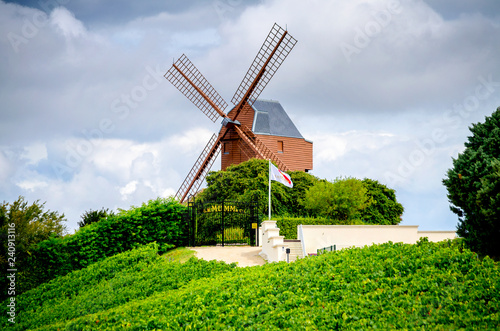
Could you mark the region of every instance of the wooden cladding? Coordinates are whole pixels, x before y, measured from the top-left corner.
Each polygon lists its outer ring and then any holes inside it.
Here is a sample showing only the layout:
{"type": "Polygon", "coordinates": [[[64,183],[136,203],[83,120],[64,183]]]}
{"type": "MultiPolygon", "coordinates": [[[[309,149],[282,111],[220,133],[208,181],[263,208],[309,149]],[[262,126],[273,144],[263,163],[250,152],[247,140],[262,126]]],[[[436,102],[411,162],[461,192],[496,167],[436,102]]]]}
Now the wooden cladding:
{"type": "MultiPolygon", "coordinates": [[[[307,171],[313,169],[313,143],[301,138],[280,137],[267,135],[257,135],[260,140],[273,152],[279,152],[280,144],[283,151],[279,153],[280,159],[293,171],[307,171]]],[[[235,132],[229,132],[226,136],[224,143],[226,146],[225,152],[221,157],[221,169],[225,170],[230,164],[239,164],[257,156],[254,151],[241,140],[235,132]],[[231,140],[227,140],[229,135],[231,140]]]]}
{"type": "Polygon", "coordinates": [[[242,111],[240,113],[236,119],[232,118],[235,114],[235,110],[234,109],[232,110],[228,113],[228,117],[238,121],[243,125],[247,126],[248,128],[252,128],[253,123],[254,119],[254,110],[247,102],[243,107],[242,111]]]}
{"type": "Polygon", "coordinates": [[[268,148],[275,152],[279,152],[279,158],[293,171],[297,170],[302,171],[313,170],[313,143],[302,138],[280,137],[268,135],[257,135],[260,140],[264,142],[268,148]],[[280,141],[281,143],[282,153],[278,151],[280,147],[280,141]]]}

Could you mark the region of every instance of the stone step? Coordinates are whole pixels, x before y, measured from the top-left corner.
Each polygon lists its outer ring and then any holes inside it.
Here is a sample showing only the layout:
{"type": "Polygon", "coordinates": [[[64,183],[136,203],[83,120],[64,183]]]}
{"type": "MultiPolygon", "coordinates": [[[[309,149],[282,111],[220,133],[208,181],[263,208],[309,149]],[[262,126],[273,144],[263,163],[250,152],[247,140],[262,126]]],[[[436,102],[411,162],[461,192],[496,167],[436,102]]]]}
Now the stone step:
{"type": "Polygon", "coordinates": [[[303,254],[302,247],[300,240],[284,240],[284,244],[285,244],[290,248],[289,261],[291,262],[295,261],[300,258],[303,258],[303,254]]]}

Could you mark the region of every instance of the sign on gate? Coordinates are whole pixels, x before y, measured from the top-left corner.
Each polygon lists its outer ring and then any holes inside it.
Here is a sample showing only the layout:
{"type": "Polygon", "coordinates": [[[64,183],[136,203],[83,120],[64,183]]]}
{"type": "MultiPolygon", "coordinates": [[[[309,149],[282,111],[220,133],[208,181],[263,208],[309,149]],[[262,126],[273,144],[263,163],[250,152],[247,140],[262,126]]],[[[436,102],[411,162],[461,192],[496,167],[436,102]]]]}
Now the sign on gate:
{"type": "Polygon", "coordinates": [[[256,245],[258,238],[252,224],[259,224],[257,202],[222,201],[206,202],[198,202],[194,200],[189,202],[189,229],[190,245],[194,246],[207,245],[218,245],[237,244],[256,245]]]}

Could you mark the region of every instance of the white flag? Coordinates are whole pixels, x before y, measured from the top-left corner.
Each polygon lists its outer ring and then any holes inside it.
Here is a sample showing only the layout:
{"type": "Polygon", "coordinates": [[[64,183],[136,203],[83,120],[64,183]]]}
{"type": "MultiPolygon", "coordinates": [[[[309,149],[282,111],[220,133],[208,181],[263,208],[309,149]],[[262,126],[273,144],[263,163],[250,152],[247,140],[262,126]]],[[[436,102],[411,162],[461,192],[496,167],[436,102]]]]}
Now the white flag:
{"type": "Polygon", "coordinates": [[[283,172],[271,163],[270,166],[270,180],[278,181],[286,186],[291,188],[293,187],[293,183],[289,175],[283,172]]]}

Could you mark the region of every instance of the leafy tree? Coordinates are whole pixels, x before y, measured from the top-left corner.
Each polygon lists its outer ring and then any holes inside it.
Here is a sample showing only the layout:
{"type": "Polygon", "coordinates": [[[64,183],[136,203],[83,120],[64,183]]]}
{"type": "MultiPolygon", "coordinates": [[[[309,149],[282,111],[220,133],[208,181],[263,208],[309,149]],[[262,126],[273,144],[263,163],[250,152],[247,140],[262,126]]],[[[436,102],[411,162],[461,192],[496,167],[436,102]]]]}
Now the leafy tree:
{"type": "Polygon", "coordinates": [[[77,223],[80,228],[85,226],[99,221],[104,218],[106,218],[109,216],[113,216],[114,214],[113,212],[108,209],[104,209],[104,207],[100,210],[90,210],[81,215],[82,220],[77,223]]]}
{"type": "Polygon", "coordinates": [[[324,180],[320,181],[308,189],[302,202],[305,208],[311,211],[313,215],[327,217],[344,221],[346,225],[355,220],[360,219],[362,211],[373,203],[372,198],[367,194],[368,190],[361,180],[354,178],[338,178],[331,182],[324,180]]]}
{"type": "Polygon", "coordinates": [[[401,222],[401,216],[404,210],[403,206],[396,200],[395,190],[391,189],[375,180],[366,178],[361,181],[367,189],[367,195],[373,202],[361,212],[361,219],[366,223],[373,224],[396,225],[401,222]]]}
{"type": "MultiPolygon", "coordinates": [[[[259,200],[259,209],[262,214],[267,214],[268,210],[268,184],[269,168],[267,160],[257,159],[252,159],[236,165],[231,165],[224,171],[210,172],[206,178],[207,182],[207,188],[200,193],[197,198],[203,201],[212,201],[231,200],[244,201],[259,200]]],[[[299,202],[303,197],[308,188],[319,180],[312,175],[301,171],[291,171],[289,174],[294,184],[293,190],[277,182],[273,182],[271,195],[272,203],[272,214],[280,214],[296,215],[304,213],[304,208],[299,202]]]]}
{"type": "MultiPolygon", "coordinates": [[[[302,216],[307,214],[307,211],[304,206],[301,202],[305,197],[307,190],[320,180],[318,178],[310,174],[300,171],[289,172],[294,185],[292,190],[287,189],[286,193],[290,194],[289,211],[290,209],[289,215],[293,215],[302,216]]],[[[274,188],[276,185],[272,187],[274,188]]]]}
{"type": "Polygon", "coordinates": [[[489,255],[496,258],[500,257],[500,246],[497,241],[500,236],[500,113],[500,106],[491,116],[486,118],[484,123],[473,124],[470,130],[472,134],[465,143],[465,149],[453,162],[453,168],[449,169],[443,183],[448,191],[448,198],[451,204],[451,210],[458,215],[459,221],[457,228],[457,234],[464,238],[465,243],[473,250],[483,255],[489,255]]]}
{"type": "MultiPolygon", "coordinates": [[[[48,211],[44,211],[44,207],[45,203],[40,203],[38,199],[31,205],[26,201],[24,197],[20,196],[15,202],[11,203],[3,202],[0,206],[0,237],[2,238],[0,246],[0,267],[2,270],[2,275],[8,268],[9,257],[15,257],[15,268],[20,272],[27,272],[30,267],[26,262],[31,253],[32,248],[37,244],[52,237],[60,237],[64,235],[66,231],[64,215],[60,215],[56,212],[48,211]],[[8,255],[8,238],[11,233],[15,233],[15,254],[8,255]]],[[[2,299],[6,297],[5,286],[7,278],[2,276],[0,283],[2,287],[2,291],[0,297],[2,299]]]]}

